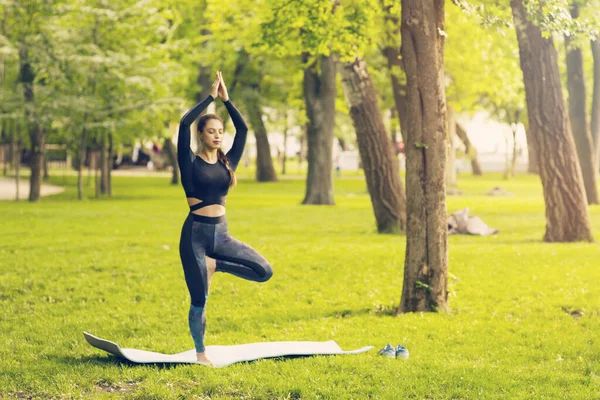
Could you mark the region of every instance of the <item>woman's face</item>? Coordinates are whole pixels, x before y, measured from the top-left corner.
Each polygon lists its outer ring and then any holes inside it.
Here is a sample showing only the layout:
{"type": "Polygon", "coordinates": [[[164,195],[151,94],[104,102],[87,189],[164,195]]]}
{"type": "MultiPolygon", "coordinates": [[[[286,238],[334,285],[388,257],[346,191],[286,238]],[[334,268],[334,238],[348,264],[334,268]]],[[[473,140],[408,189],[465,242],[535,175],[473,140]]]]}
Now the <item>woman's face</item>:
{"type": "Polygon", "coordinates": [[[214,119],[209,119],[205,124],[203,132],[200,133],[200,138],[202,143],[205,148],[213,150],[217,149],[221,147],[222,139],[224,135],[223,128],[221,121],[214,119]]]}

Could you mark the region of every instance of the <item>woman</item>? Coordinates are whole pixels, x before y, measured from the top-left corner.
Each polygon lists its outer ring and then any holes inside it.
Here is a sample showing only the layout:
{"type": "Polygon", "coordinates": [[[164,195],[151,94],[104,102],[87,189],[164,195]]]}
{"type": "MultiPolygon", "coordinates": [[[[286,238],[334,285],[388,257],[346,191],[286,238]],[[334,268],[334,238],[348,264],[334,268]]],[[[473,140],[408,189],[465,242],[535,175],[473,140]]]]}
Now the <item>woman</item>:
{"type": "Polygon", "coordinates": [[[196,350],[197,360],[203,364],[213,365],[205,354],[204,339],[206,320],[205,309],[211,277],[214,272],[227,272],[245,279],[260,282],[268,281],[273,274],[272,268],[265,258],[249,246],[231,237],[225,216],[225,199],[229,189],[236,184],[235,171],[243,152],[248,128],[242,116],[229,99],[221,73],[218,71],[209,96],[195,106],[183,116],[180,123],[177,150],[182,183],[190,210],[182,228],[179,249],[186,282],[191,298],[191,303],[188,316],[189,326],[196,350]],[[225,105],[236,129],[236,134],[231,149],[225,154],[221,149],[223,134],[223,122],[217,114],[206,114],[200,117],[198,123],[199,152],[196,156],[190,148],[190,127],[192,123],[211,102],[218,96],[225,105]]]}

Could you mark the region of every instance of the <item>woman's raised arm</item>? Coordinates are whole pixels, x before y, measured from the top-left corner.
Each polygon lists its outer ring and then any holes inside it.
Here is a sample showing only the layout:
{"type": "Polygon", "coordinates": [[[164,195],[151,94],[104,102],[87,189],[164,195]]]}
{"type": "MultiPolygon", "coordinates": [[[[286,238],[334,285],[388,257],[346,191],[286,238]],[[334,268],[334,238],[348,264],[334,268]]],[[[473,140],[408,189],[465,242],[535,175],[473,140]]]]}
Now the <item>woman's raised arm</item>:
{"type": "Polygon", "coordinates": [[[229,99],[223,103],[226,107],[236,130],[234,141],[231,148],[226,154],[229,160],[231,168],[235,171],[240,160],[245,146],[248,131],[248,127],[244,119],[236,107],[232,104],[230,99],[229,99]]]}
{"type": "Polygon", "coordinates": [[[177,151],[178,162],[182,179],[182,183],[185,185],[191,177],[191,167],[194,157],[190,144],[191,134],[191,125],[208,106],[214,99],[213,95],[208,95],[208,97],[202,101],[198,103],[181,118],[178,134],[177,151]]]}

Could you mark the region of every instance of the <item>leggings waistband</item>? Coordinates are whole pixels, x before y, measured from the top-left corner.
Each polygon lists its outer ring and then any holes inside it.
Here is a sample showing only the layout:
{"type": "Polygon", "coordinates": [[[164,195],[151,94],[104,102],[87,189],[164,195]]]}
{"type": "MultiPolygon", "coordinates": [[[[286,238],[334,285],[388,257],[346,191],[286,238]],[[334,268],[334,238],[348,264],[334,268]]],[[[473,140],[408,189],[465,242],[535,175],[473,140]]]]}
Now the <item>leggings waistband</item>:
{"type": "Polygon", "coordinates": [[[210,224],[216,224],[226,222],[226,218],[225,215],[223,215],[215,217],[205,216],[196,214],[189,212],[192,217],[194,221],[199,222],[210,224]]]}

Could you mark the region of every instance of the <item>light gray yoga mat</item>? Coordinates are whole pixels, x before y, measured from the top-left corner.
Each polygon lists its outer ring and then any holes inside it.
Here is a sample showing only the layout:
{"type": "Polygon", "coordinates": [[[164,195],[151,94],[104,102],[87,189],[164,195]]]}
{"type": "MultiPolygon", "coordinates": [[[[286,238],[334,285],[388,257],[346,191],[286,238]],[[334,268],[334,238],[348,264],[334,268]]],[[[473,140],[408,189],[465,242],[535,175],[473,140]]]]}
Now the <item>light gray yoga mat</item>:
{"type": "MultiPolygon", "coordinates": [[[[355,350],[345,351],[333,340],[323,342],[301,341],[261,342],[237,345],[221,346],[206,346],[206,355],[213,363],[215,367],[224,367],[237,362],[248,361],[264,358],[287,356],[327,355],[340,354],[357,354],[370,350],[374,346],[366,346],[355,350]]],[[[195,349],[171,355],[148,351],[128,348],[122,348],[116,343],[93,335],[84,331],[84,336],[88,343],[92,346],[135,363],[188,363],[206,365],[196,361],[196,353],[195,349]]]]}

